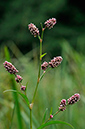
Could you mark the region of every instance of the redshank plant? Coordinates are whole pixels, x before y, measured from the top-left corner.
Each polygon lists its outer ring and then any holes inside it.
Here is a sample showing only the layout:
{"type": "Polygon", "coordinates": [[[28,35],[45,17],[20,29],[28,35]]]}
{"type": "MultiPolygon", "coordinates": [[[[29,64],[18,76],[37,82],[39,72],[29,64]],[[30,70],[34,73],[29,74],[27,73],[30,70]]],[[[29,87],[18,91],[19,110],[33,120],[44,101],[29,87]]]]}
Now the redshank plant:
{"type": "MultiPolygon", "coordinates": [[[[32,23],[31,22],[28,26],[28,29],[30,32],[34,37],[38,37],[40,45],[40,50],[39,63],[39,67],[37,80],[36,85],[33,96],[32,97],[32,101],[30,102],[26,94],[26,86],[22,85],[23,78],[19,75],[18,74],[19,71],[15,68],[15,66],[11,63],[7,61],[6,60],[3,64],[6,69],[10,74],[14,74],[15,78],[15,80],[20,86],[20,88],[21,91],[10,90],[6,90],[9,91],[11,91],[19,93],[24,99],[26,102],[30,111],[30,129],[33,129],[32,124],[33,126],[32,121],[32,113],[35,100],[36,95],[38,88],[39,84],[41,80],[48,71],[58,67],[61,63],[63,59],[61,56],[57,56],[52,59],[51,61],[47,62],[46,61],[42,62],[42,58],[46,55],[46,53],[42,54],[42,47],[44,31],[47,29],[52,29],[56,23],[56,18],[52,18],[50,19],[46,21],[45,20],[44,27],[41,23],[41,30],[42,28],[41,35],[38,28],[32,23]],[[24,92],[20,92],[22,91],[23,91],[24,92]],[[42,71],[44,72],[41,72],[42,71]]],[[[45,119],[46,115],[46,111],[45,113],[42,124],[36,129],[41,129],[48,125],[55,124],[60,124],[58,123],[65,124],[66,124],[72,127],[73,129],[73,126],[65,122],[59,121],[53,121],[54,116],[58,114],[60,112],[66,110],[66,107],[75,103],[79,101],[80,99],[80,95],[81,94],[77,93],[75,94],[67,100],[67,104],[66,101],[66,99],[62,99],[60,103],[60,105],[57,112],[53,114],[52,112],[49,114],[51,115],[49,115],[47,120],[45,119]]]]}

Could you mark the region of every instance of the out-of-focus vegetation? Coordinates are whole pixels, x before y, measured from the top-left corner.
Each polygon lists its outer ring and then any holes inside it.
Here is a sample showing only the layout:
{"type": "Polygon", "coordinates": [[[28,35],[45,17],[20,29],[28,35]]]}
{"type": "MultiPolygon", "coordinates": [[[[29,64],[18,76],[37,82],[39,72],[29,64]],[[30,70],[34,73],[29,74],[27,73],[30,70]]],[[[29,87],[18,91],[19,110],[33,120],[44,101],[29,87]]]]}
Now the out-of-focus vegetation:
{"type": "MultiPolygon", "coordinates": [[[[18,122],[15,101],[11,92],[3,93],[4,90],[11,89],[12,86],[9,73],[6,72],[3,66],[3,62],[5,61],[5,54],[4,49],[6,45],[10,53],[12,63],[20,70],[20,74],[23,78],[23,86],[28,82],[27,93],[30,100],[31,100],[33,95],[36,83],[38,66],[38,53],[39,55],[38,48],[39,46],[38,39],[33,37],[28,30],[27,25],[31,22],[35,24],[40,29],[40,22],[44,23],[48,18],[54,17],[57,19],[57,23],[54,28],[50,30],[46,30],[44,35],[43,52],[47,52],[47,55],[42,59],[48,61],[55,56],[60,55],[63,57],[62,64],[57,68],[48,72],[40,83],[37,94],[33,111],[33,129],[35,129],[41,124],[44,112],[47,107],[48,109],[48,115],[52,106],[53,108],[53,113],[57,111],[60,102],[63,98],[67,99],[75,93],[80,93],[82,99],[78,103],[68,107],[66,111],[60,113],[53,119],[65,121],[72,124],[76,129],[84,129],[85,127],[85,69],[85,49],[84,51],[85,45],[85,27],[84,4],[82,0],[80,1],[74,0],[76,1],[70,0],[54,0],[50,1],[46,0],[40,1],[29,0],[31,1],[24,0],[26,1],[20,0],[4,0],[0,2],[0,9],[1,13],[0,26],[0,129],[18,129],[18,122]]],[[[18,95],[19,99],[20,109],[23,129],[29,128],[29,110],[24,103],[22,98],[18,95]]],[[[56,126],[50,126],[45,129],[56,129],[56,128],[60,129],[71,128],[64,125],[58,125],[56,126]]],[[[20,86],[16,84],[17,90],[20,90],[20,86]]]]}
{"type": "Polygon", "coordinates": [[[32,22],[33,23],[40,29],[40,23],[44,23],[47,19],[54,17],[57,19],[57,24],[54,28],[49,31],[46,31],[44,40],[45,42],[44,47],[45,50],[53,56],[60,54],[61,52],[60,44],[62,44],[62,39],[67,39],[72,46],[77,50],[85,54],[84,48],[85,40],[85,19],[84,4],[83,0],[80,1],[76,0],[45,0],[41,1],[41,0],[36,1],[32,0],[24,0],[26,1],[20,0],[4,0],[0,2],[1,7],[0,8],[1,13],[0,24],[0,44],[9,44],[7,43],[11,41],[15,42],[15,43],[24,54],[33,48],[39,45],[36,38],[33,38],[28,31],[28,24],[32,22]]]}

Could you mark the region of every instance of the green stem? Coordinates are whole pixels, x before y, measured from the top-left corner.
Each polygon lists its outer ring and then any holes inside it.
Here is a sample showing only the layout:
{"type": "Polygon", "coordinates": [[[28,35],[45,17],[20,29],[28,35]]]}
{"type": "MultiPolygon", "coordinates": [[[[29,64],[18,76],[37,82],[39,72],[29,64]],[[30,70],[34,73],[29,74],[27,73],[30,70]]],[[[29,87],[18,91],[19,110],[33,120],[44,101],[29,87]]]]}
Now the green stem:
{"type": "Polygon", "coordinates": [[[32,109],[30,109],[30,129],[32,129],[32,109]]]}
{"type": "MultiPolygon", "coordinates": [[[[59,109],[54,115],[53,113],[53,117],[59,113],[60,111],[59,109]]],[[[53,119],[49,117],[47,121],[44,123],[46,123],[51,119],[53,119]]]]}
{"type": "Polygon", "coordinates": [[[52,69],[53,68],[48,67],[46,70],[46,72],[45,70],[41,76],[40,77],[40,81],[44,76],[44,75],[52,69]]]}
{"type": "Polygon", "coordinates": [[[41,66],[41,62],[42,58],[41,59],[42,51],[42,46],[43,34],[44,30],[42,28],[42,32],[41,37],[42,37],[41,39],[39,35],[38,37],[40,41],[40,58],[39,69],[37,82],[36,86],[33,97],[32,102],[33,104],[34,102],[34,101],[38,87],[40,79],[41,66]]]}
{"type": "Polygon", "coordinates": [[[32,129],[32,109],[34,101],[37,91],[40,79],[41,66],[41,62],[42,58],[41,59],[42,51],[42,45],[43,35],[44,29],[42,27],[42,32],[41,36],[42,37],[38,36],[40,43],[40,56],[39,60],[40,58],[39,66],[38,77],[36,86],[33,97],[32,102],[30,105],[32,105],[32,107],[30,107],[30,129],[32,129]]]}
{"type": "Polygon", "coordinates": [[[59,113],[60,111],[59,109],[54,115],[53,113],[53,117],[59,113]]]}
{"type": "MultiPolygon", "coordinates": [[[[33,96],[32,103],[34,103],[35,96],[37,91],[40,79],[40,75],[41,67],[41,60],[40,58],[39,68],[38,77],[36,86],[35,91],[33,96]]],[[[42,48],[40,51],[40,55],[41,53],[42,48]]],[[[41,46],[40,44],[40,49],[41,47],[41,46]]],[[[41,44],[41,42],[39,43],[41,44]]]]}

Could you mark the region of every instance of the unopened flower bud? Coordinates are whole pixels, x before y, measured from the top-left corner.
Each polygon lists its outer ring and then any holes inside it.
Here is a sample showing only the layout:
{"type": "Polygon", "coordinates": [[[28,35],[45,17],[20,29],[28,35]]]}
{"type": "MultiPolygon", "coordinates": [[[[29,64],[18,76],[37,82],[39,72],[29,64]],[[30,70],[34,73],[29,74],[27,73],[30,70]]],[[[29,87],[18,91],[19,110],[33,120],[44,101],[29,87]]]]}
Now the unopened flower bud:
{"type": "Polygon", "coordinates": [[[28,28],[30,31],[33,36],[34,34],[34,38],[35,37],[39,35],[39,31],[37,27],[32,23],[31,22],[28,26],[28,28]]]}
{"type": "Polygon", "coordinates": [[[79,101],[80,97],[80,94],[77,93],[75,94],[68,99],[68,104],[71,105],[79,101]]]}
{"type": "Polygon", "coordinates": [[[60,105],[59,110],[62,111],[66,110],[66,100],[64,99],[62,99],[60,103],[60,105]]]}
{"type": "Polygon", "coordinates": [[[6,69],[10,74],[14,74],[18,73],[18,71],[10,62],[6,61],[3,63],[3,64],[6,69]]]}
{"type": "Polygon", "coordinates": [[[53,117],[52,113],[50,116],[50,119],[54,118],[53,117]]]}
{"type": "Polygon", "coordinates": [[[23,86],[22,84],[21,89],[21,90],[25,91],[26,90],[26,86],[23,86]]]}
{"type": "Polygon", "coordinates": [[[57,19],[53,18],[48,20],[44,23],[45,25],[45,27],[49,29],[54,28],[52,27],[56,24],[56,20],[57,19]]]}
{"type": "Polygon", "coordinates": [[[45,61],[41,66],[41,69],[45,71],[47,69],[48,65],[49,64],[45,61]]]}
{"type": "Polygon", "coordinates": [[[49,67],[53,67],[52,68],[59,66],[57,65],[61,65],[59,64],[61,63],[63,58],[60,56],[56,57],[53,57],[55,58],[50,61],[52,62],[49,62],[49,67]]]}
{"type": "Polygon", "coordinates": [[[18,83],[22,81],[22,77],[19,75],[17,75],[15,79],[17,83],[18,83]]]}

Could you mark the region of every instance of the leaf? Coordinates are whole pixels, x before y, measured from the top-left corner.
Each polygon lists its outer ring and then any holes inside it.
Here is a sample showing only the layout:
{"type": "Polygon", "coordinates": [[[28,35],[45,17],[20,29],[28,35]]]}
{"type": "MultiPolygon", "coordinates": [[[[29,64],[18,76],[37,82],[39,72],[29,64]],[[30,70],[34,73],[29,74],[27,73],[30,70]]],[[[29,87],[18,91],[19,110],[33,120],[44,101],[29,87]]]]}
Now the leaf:
{"type": "Polygon", "coordinates": [[[15,92],[21,95],[25,100],[28,106],[29,106],[29,101],[27,97],[27,96],[22,93],[15,90],[10,90],[12,89],[8,90],[5,90],[4,93],[7,92],[15,92]]]}
{"type": "Polygon", "coordinates": [[[46,115],[48,108],[46,108],[44,115],[42,122],[42,125],[45,121],[46,115]]]}
{"type": "Polygon", "coordinates": [[[9,51],[6,45],[4,48],[4,49],[6,60],[10,62],[11,61],[9,51]]]}
{"type": "Polygon", "coordinates": [[[27,88],[28,83],[27,81],[26,86],[27,88]]]}
{"type": "Polygon", "coordinates": [[[60,121],[51,121],[49,122],[48,122],[44,124],[37,128],[37,129],[41,129],[49,125],[56,124],[64,124],[69,126],[74,129],[74,127],[70,124],[66,122],[60,121]]]}
{"type": "Polygon", "coordinates": [[[47,53],[45,53],[41,55],[40,58],[44,57],[47,53]]]}
{"type": "Polygon", "coordinates": [[[52,114],[52,108],[51,106],[50,115],[52,114]]]}

